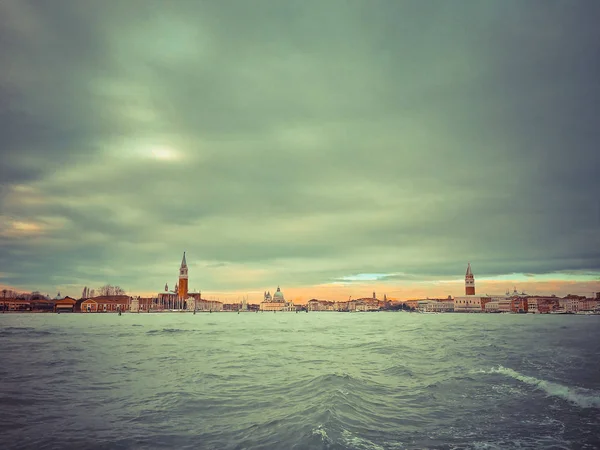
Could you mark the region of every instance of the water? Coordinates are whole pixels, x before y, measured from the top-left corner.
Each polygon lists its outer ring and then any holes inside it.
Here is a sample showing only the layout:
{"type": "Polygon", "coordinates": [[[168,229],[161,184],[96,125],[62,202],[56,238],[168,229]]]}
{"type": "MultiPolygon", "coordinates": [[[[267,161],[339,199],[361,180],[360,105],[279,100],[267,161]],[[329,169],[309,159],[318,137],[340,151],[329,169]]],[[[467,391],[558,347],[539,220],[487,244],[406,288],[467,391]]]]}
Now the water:
{"type": "Polygon", "coordinates": [[[600,316],[563,316],[378,313],[321,313],[123,314],[0,314],[0,410],[2,423],[0,449],[36,448],[137,449],[181,448],[232,449],[301,449],[600,448],[600,316]]]}

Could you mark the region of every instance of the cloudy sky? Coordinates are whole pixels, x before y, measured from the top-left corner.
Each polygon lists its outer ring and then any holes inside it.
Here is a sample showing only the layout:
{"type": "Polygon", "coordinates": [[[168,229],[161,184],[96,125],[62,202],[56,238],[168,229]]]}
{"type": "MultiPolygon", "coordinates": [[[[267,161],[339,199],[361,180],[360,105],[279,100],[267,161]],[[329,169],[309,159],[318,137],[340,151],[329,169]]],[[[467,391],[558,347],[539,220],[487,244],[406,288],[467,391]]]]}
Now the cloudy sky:
{"type": "Polygon", "coordinates": [[[526,291],[588,294],[600,289],[600,26],[600,3],[589,1],[283,1],[33,0],[0,0],[0,284],[20,289],[79,295],[83,286],[120,285],[131,293],[151,293],[175,284],[182,253],[187,251],[191,288],[222,299],[248,294],[253,301],[279,284],[286,295],[302,301],[314,296],[337,299],[387,293],[391,297],[461,294],[467,261],[471,261],[479,290],[502,292],[515,286],[526,291]]]}

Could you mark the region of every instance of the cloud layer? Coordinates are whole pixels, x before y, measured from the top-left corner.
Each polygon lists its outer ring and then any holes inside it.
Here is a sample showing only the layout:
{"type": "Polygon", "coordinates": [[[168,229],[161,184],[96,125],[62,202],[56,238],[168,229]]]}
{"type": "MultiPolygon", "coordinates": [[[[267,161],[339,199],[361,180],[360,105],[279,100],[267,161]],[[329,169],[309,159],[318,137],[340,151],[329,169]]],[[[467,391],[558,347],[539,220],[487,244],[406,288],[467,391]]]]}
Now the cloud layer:
{"type": "Polygon", "coordinates": [[[481,277],[519,273],[544,274],[573,271],[600,274],[600,182],[599,71],[600,32],[595,22],[600,7],[592,2],[343,2],[177,2],[168,5],[152,0],[122,2],[5,0],[0,5],[0,264],[1,283],[33,290],[78,289],[83,285],[120,284],[130,291],[152,292],[175,280],[182,251],[187,250],[192,287],[213,292],[273,289],[277,284],[303,289],[372,274],[389,274],[387,282],[402,283],[461,278],[467,260],[481,277]]]}

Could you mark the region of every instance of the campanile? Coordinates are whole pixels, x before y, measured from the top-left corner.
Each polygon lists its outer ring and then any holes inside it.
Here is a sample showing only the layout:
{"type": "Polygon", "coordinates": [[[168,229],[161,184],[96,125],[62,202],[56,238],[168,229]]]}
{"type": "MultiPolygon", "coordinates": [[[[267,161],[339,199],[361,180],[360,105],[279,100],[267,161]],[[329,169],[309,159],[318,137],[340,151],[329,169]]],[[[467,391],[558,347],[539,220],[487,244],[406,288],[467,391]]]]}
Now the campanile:
{"type": "MultiPolygon", "coordinates": [[[[470,263],[468,263],[468,265],[465,278],[465,294],[468,295],[475,295],[475,288],[474,277],[471,268],[470,263]]],[[[187,284],[187,279],[186,282],[187,284]]]]}
{"type": "Polygon", "coordinates": [[[182,261],[179,272],[178,293],[178,297],[183,300],[187,299],[188,295],[188,268],[187,266],[185,252],[184,252],[182,261]]]}

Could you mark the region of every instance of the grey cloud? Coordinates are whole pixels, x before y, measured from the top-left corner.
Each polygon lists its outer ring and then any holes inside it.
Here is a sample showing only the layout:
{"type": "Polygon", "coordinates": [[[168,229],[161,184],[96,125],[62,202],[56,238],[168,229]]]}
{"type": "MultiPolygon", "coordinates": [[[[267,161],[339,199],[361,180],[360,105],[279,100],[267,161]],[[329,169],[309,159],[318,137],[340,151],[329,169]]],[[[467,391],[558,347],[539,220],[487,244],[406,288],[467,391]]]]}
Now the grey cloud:
{"type": "Polygon", "coordinates": [[[111,276],[134,289],[156,289],[169,274],[161,275],[185,248],[207,265],[200,281],[215,290],[244,287],[214,283],[206,274],[232,267],[267,268],[290,284],[316,284],[359,273],[406,273],[407,279],[460,276],[468,259],[486,275],[520,272],[536,274],[561,270],[600,270],[600,202],[593,196],[600,188],[595,169],[599,162],[597,57],[600,34],[593,20],[600,12],[597,4],[552,2],[448,3],[253,2],[230,5],[219,3],[134,1],[26,2],[13,0],[0,5],[0,63],[9,69],[0,74],[0,215],[28,222],[62,221],[64,228],[48,228],[44,236],[1,237],[0,271],[16,275],[7,280],[21,286],[36,283],[52,286],[54,277],[86,280],[92,267],[115,267],[115,274],[98,272],[98,283],[111,276]],[[139,152],[154,145],[172,147],[184,156],[179,162],[145,159],[139,152]],[[14,186],[34,186],[40,201],[28,201],[14,186]],[[306,261],[306,268],[277,266],[279,261],[306,261]],[[145,273],[149,261],[165,261],[145,273]]]}

